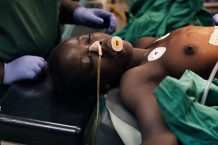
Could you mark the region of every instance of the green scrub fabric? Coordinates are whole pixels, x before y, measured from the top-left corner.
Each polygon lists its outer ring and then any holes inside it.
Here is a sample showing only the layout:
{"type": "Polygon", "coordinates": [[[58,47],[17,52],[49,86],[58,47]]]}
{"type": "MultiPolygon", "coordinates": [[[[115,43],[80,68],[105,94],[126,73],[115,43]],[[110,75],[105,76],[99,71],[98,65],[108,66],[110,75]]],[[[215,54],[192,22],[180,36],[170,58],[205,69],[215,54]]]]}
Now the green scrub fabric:
{"type": "Polygon", "coordinates": [[[178,28],[186,26],[191,24],[195,25],[204,26],[208,26],[212,25],[212,16],[203,7],[203,0],[135,0],[126,14],[127,18],[127,24],[124,28],[117,32],[113,34],[119,36],[123,39],[128,41],[134,45],[135,41],[142,37],[148,36],[149,37],[159,37],[164,35],[178,28]]]}
{"type": "Polygon", "coordinates": [[[0,3],[0,61],[8,62],[14,59],[23,55],[35,55],[45,57],[52,48],[59,42],[60,38],[59,18],[60,0],[1,0],[0,3]]]}
{"type": "Polygon", "coordinates": [[[158,103],[161,111],[167,123],[170,128],[176,135],[183,145],[218,145],[218,80],[214,79],[212,85],[211,83],[210,88],[205,105],[199,103],[201,99],[202,95],[207,84],[207,80],[203,79],[196,74],[188,70],[187,70],[179,80],[171,77],[166,77],[155,90],[154,94],[157,98],[158,103]]]}

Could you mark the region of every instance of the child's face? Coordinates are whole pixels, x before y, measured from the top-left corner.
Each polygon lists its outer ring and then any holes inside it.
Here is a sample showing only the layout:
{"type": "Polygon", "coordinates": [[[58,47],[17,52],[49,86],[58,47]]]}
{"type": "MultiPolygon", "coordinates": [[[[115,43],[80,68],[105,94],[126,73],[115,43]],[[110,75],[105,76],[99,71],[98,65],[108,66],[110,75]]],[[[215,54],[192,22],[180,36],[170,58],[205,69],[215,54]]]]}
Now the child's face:
{"type": "Polygon", "coordinates": [[[104,84],[112,82],[119,79],[125,68],[129,63],[132,59],[133,49],[131,44],[123,40],[124,47],[122,51],[117,53],[117,54],[113,51],[110,40],[111,40],[112,36],[101,33],[94,33],[90,34],[74,37],[63,43],[59,49],[58,55],[59,69],[65,77],[71,80],[78,80],[96,83],[98,64],[99,59],[98,52],[88,51],[88,47],[96,41],[101,41],[102,50],[103,54],[101,58],[101,83],[104,84]]]}

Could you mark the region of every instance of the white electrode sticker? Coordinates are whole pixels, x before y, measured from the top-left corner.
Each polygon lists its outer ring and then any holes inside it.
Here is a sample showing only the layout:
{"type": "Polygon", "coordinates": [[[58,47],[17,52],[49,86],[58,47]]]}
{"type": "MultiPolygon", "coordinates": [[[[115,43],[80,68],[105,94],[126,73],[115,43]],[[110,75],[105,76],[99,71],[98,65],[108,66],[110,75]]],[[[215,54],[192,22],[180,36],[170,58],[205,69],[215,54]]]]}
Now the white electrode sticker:
{"type": "Polygon", "coordinates": [[[154,49],[149,53],[149,54],[147,58],[149,62],[150,61],[153,61],[158,59],[165,53],[166,49],[166,47],[158,47],[154,49]]]}
{"type": "Polygon", "coordinates": [[[171,33],[167,33],[167,34],[154,41],[153,43],[161,40],[167,38],[170,34],[171,33]]]}
{"type": "Polygon", "coordinates": [[[215,26],[215,28],[212,34],[211,35],[209,42],[209,44],[216,45],[218,45],[218,26],[215,26]]]}

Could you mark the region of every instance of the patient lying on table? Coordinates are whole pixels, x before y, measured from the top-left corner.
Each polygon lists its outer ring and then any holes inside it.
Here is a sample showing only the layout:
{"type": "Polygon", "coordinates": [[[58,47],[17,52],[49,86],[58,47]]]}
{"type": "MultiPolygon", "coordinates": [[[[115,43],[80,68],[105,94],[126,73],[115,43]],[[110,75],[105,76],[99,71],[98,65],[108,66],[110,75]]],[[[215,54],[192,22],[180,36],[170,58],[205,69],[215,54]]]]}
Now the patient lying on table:
{"type": "Polygon", "coordinates": [[[153,91],[166,76],[171,76],[179,79],[181,76],[187,69],[192,71],[206,79],[208,78],[214,66],[218,60],[218,56],[217,27],[210,27],[188,26],[176,30],[159,39],[155,38],[142,38],[138,41],[137,48],[133,48],[131,44],[123,40],[123,49],[120,51],[115,51],[112,47],[113,43],[111,40],[112,36],[100,33],[95,33],[88,35],[83,35],[69,39],[56,48],[52,55],[50,63],[51,70],[54,81],[58,86],[71,91],[68,93],[91,92],[96,92],[96,81],[97,77],[98,57],[99,53],[95,51],[90,51],[89,48],[94,42],[98,41],[102,49],[101,68],[101,90],[105,92],[108,85],[114,86],[119,85],[120,87],[120,94],[124,103],[135,115],[138,121],[142,135],[142,145],[174,145],[179,144],[175,135],[168,127],[159,109],[156,98],[153,93],[153,91]]]}

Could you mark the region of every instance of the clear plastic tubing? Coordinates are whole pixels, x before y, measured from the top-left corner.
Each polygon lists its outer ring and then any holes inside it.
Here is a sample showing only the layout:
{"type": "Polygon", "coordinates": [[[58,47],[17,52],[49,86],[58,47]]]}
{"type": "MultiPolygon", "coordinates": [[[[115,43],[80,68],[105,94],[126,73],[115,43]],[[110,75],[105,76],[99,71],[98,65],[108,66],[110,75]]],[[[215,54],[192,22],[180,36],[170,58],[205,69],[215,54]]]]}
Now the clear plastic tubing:
{"type": "Polygon", "coordinates": [[[211,84],[213,79],[214,79],[216,73],[218,69],[218,62],[217,62],[212,71],[209,77],[207,85],[205,89],[204,90],[201,101],[201,104],[205,104],[209,90],[211,84]]]}

